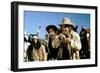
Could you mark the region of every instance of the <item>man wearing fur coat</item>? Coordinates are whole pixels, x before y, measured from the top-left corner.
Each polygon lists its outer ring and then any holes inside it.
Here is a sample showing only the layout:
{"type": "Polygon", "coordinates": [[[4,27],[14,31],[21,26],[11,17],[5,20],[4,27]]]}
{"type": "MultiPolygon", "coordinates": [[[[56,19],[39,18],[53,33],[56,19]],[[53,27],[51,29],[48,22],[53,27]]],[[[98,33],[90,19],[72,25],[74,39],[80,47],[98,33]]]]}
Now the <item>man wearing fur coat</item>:
{"type": "Polygon", "coordinates": [[[59,49],[58,58],[59,59],[63,59],[61,60],[68,59],[80,59],[79,54],[79,50],[80,52],[81,46],[80,37],[78,33],[73,30],[74,25],[69,18],[64,17],[61,24],[60,25],[61,29],[61,33],[59,35],[60,42],[61,44],[59,49]]]}

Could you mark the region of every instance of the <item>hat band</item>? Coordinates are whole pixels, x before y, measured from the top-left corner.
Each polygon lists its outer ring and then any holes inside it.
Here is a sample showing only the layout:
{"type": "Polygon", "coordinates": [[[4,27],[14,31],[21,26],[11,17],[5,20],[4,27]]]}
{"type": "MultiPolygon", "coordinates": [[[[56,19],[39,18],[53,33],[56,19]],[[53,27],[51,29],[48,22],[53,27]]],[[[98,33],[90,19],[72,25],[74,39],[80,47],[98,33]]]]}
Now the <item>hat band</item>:
{"type": "Polygon", "coordinates": [[[75,26],[71,24],[61,24],[63,25],[59,25],[62,26],[75,26]]]}

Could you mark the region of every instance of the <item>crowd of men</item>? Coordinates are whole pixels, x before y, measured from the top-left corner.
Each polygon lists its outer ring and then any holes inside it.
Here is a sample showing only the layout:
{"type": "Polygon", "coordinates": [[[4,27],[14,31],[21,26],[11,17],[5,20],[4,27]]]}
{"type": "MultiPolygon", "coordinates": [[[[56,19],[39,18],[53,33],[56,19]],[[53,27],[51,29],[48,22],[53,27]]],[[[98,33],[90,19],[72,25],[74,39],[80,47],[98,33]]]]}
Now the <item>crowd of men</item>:
{"type": "Polygon", "coordinates": [[[82,59],[89,59],[90,57],[90,33],[88,35],[87,33],[86,29],[82,27],[80,34],[77,33],[74,29],[75,29],[75,25],[73,24],[69,18],[65,17],[64,17],[61,23],[60,25],[59,23],[60,29],[59,29],[54,25],[48,25],[46,28],[46,30],[48,33],[47,37],[44,42],[45,43],[41,42],[41,41],[38,35],[36,34],[32,34],[28,37],[27,37],[25,32],[24,37],[24,47],[25,45],[24,52],[24,60],[25,62],[36,61],[42,61],[57,60],[72,60],[77,59],[75,60],[82,59]],[[87,34],[88,36],[87,38],[87,34]]]}

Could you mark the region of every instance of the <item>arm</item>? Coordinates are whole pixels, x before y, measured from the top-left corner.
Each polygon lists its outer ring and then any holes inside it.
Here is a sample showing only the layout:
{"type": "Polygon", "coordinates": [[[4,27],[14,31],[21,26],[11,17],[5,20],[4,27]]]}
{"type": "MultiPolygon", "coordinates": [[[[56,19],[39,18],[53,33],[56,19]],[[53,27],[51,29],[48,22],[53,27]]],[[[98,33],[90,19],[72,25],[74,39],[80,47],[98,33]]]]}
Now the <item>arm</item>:
{"type": "Polygon", "coordinates": [[[41,47],[42,53],[42,60],[45,61],[47,60],[47,54],[45,48],[46,47],[42,45],[41,47]]]}
{"type": "Polygon", "coordinates": [[[61,34],[59,35],[61,36],[59,36],[62,43],[66,44],[70,44],[71,46],[71,48],[73,48],[77,50],[80,50],[81,48],[80,35],[79,37],[78,33],[73,32],[72,35],[72,37],[70,36],[66,38],[65,35],[61,34]]]}
{"type": "Polygon", "coordinates": [[[73,36],[73,38],[71,40],[71,47],[75,49],[76,50],[80,50],[81,48],[80,35],[79,37],[78,33],[74,33],[73,36]]]}

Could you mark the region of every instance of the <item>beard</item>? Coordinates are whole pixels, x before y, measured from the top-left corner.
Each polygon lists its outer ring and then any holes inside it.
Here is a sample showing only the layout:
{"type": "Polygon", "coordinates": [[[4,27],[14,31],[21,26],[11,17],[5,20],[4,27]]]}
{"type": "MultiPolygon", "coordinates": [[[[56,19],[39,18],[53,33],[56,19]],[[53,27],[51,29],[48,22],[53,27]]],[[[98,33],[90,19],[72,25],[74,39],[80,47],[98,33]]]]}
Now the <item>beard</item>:
{"type": "Polygon", "coordinates": [[[55,39],[56,36],[55,35],[51,35],[50,38],[51,40],[55,39]]]}

